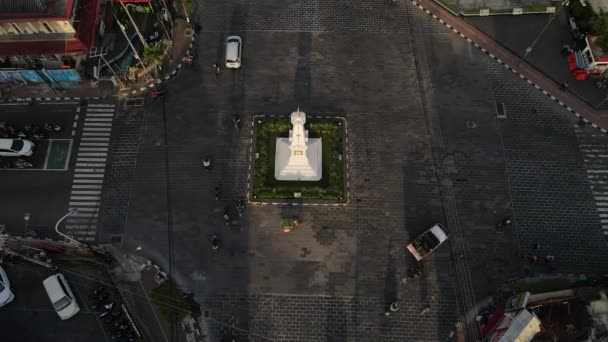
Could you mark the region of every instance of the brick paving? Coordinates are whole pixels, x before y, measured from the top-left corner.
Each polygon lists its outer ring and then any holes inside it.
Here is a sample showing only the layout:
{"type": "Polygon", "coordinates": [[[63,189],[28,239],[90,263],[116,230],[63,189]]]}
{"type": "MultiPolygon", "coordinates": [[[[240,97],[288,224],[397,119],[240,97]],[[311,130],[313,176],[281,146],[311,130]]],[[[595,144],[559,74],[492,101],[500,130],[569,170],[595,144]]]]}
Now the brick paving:
{"type": "Polygon", "coordinates": [[[312,2],[328,13],[321,13],[304,2],[270,4],[261,0],[253,4],[203,3],[198,13],[203,29],[198,45],[199,64],[168,85],[168,97],[147,107],[136,163],[122,169],[131,186],[125,238],[141,246],[148,256],[166,270],[170,254],[177,282],[202,304],[203,318],[209,337],[233,332],[252,340],[356,340],[435,341],[444,339],[456,321],[499,284],[521,275],[529,242],[541,238],[552,243],[551,248],[571,248],[558,256],[560,271],[575,270],[582,259],[602,267],[599,243],[586,244],[602,235],[593,197],[577,146],[589,136],[575,133],[575,118],[563,108],[411,4],[379,1],[353,8],[349,15],[367,10],[349,23],[333,24],[316,19],[340,11],[342,5],[312,2]],[[310,115],[345,115],[349,123],[349,161],[351,169],[351,203],[345,207],[251,206],[227,228],[221,218],[223,210],[245,193],[251,133],[245,123],[237,132],[229,119],[237,112],[247,124],[255,113],[288,115],[297,105],[310,115]],[[452,238],[424,263],[423,278],[400,284],[406,269],[416,264],[403,245],[435,222],[447,222],[452,238]],[[217,77],[209,66],[223,58],[223,40],[234,28],[244,38],[243,68],[237,72],[224,71],[217,77]],[[170,183],[174,248],[167,245],[167,204],[163,113],[167,118],[170,183]],[[287,235],[279,231],[280,216],[302,215],[306,226],[287,235]],[[219,232],[224,243],[219,254],[211,254],[206,235],[219,232]],[[384,317],[385,307],[397,298],[403,307],[396,316],[384,317]],[[496,230],[495,222],[508,214],[514,216],[515,226],[496,230]],[[272,9],[277,21],[263,23],[257,8],[272,9]],[[215,160],[212,172],[201,171],[200,160],[207,154],[215,160]],[[505,103],[507,118],[497,118],[496,101],[505,103]],[[545,230],[539,222],[559,222],[556,232],[545,230]],[[221,184],[222,200],[214,200],[213,185],[221,184]],[[552,170],[554,177],[541,178],[545,168],[552,170]],[[566,172],[573,182],[565,184],[566,177],[556,177],[566,172]],[[430,301],[431,312],[419,314],[430,301]],[[302,17],[303,23],[283,20],[302,17]],[[312,10],[308,20],[301,14],[312,10]]]}
{"type": "MultiPolygon", "coordinates": [[[[595,273],[608,267],[604,236],[600,222],[603,212],[601,204],[597,205],[593,192],[601,192],[602,188],[589,177],[589,170],[604,170],[600,151],[589,154],[589,141],[605,141],[600,132],[589,126],[582,127],[558,105],[530,87],[521,87],[521,80],[498,64],[494,64],[490,69],[497,101],[504,101],[508,117],[500,121],[506,163],[513,203],[514,219],[521,246],[522,258],[535,253],[556,255],[555,266],[560,273],[595,273]],[[542,248],[539,252],[532,249],[533,243],[541,243],[542,248]]],[[[548,269],[542,265],[536,271],[545,273],[548,269]]]]}

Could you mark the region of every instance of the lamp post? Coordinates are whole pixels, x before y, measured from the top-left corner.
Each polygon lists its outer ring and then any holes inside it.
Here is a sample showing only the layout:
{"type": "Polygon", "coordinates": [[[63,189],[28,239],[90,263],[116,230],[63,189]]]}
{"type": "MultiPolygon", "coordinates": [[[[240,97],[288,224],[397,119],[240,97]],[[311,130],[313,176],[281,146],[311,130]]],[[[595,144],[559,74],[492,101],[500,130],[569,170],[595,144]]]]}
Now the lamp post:
{"type": "Polygon", "coordinates": [[[59,231],[59,224],[65,219],[70,216],[74,215],[78,213],[78,209],[71,209],[70,211],[58,220],[55,226],[55,230],[57,234],[63,237],[68,240],[73,241],[80,245],[81,243],[69,236],[59,231]]]}
{"type": "Polygon", "coordinates": [[[25,226],[24,231],[24,238],[27,238],[28,230],[28,225],[30,218],[30,213],[28,212],[27,211],[24,215],[25,226]]]}

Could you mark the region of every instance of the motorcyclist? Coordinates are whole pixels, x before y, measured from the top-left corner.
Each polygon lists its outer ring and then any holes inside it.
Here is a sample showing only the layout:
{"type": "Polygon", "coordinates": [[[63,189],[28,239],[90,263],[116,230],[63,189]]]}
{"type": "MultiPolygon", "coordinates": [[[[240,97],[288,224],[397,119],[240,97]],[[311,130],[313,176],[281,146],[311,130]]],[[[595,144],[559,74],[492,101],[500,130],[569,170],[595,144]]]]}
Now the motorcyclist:
{"type": "Polygon", "coordinates": [[[207,170],[209,170],[211,167],[211,161],[209,157],[207,157],[203,160],[202,165],[203,163],[203,168],[207,170]]]}

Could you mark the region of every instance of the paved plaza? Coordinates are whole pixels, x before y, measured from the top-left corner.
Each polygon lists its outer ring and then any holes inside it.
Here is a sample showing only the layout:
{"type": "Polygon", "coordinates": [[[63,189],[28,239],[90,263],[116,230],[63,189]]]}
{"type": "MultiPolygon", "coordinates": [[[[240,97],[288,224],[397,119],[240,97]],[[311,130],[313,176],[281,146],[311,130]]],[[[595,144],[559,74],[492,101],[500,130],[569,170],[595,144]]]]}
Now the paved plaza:
{"type": "MultiPolygon", "coordinates": [[[[372,0],[349,3],[316,0],[281,3],[258,0],[246,2],[203,2],[197,9],[196,20],[203,26],[196,42],[198,65],[184,69],[166,86],[167,96],[145,107],[117,105],[119,112],[114,121],[100,214],[99,240],[120,243],[127,254],[136,247],[173,276],[179,285],[202,305],[199,323],[211,342],[224,335],[239,335],[238,341],[437,341],[445,339],[457,321],[506,281],[523,277],[532,244],[542,243],[541,253],[556,255],[555,273],[592,273],[607,270],[603,206],[608,199],[605,180],[606,137],[590,126],[580,126],[572,114],[410,3],[372,0]],[[348,156],[350,202],[345,206],[248,206],[242,218],[235,214],[234,202],[248,192],[252,117],[257,114],[290,115],[298,106],[309,115],[339,115],[348,118],[348,156]],[[403,247],[417,235],[438,221],[448,227],[450,241],[422,263],[423,277],[401,283],[407,269],[418,266],[403,247]],[[244,41],[242,70],[215,73],[211,65],[222,61],[225,36],[238,33],[244,41]],[[304,226],[285,235],[280,229],[280,218],[294,215],[302,217],[304,226]],[[218,254],[213,254],[207,237],[214,232],[224,241],[218,254]],[[384,314],[388,305],[398,299],[402,309],[388,317],[384,314]],[[227,208],[233,211],[232,225],[226,227],[221,215],[227,208]],[[208,155],[213,161],[212,171],[204,171],[200,162],[208,155]],[[230,119],[235,114],[242,116],[242,127],[235,130],[230,119]],[[496,223],[506,217],[513,217],[512,226],[496,227],[496,223]],[[222,197],[216,201],[213,186],[220,184],[222,197]]],[[[533,273],[548,273],[544,265],[534,265],[533,273]]]]}

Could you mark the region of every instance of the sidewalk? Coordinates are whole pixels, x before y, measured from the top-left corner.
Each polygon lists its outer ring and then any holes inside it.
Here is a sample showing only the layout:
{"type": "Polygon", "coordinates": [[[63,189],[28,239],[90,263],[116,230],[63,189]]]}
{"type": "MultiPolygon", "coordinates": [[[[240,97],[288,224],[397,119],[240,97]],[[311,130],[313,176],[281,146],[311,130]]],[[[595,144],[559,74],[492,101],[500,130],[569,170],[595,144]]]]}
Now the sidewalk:
{"type": "Polygon", "coordinates": [[[592,107],[602,109],[608,109],[608,101],[604,101],[607,93],[606,89],[599,89],[594,85],[598,78],[591,76],[584,80],[576,80],[568,68],[567,57],[562,53],[563,45],[576,46],[575,51],[584,48],[584,44],[580,41],[575,41],[569,22],[568,8],[564,8],[544,31],[548,18],[541,15],[510,16],[468,17],[464,18],[478,29],[494,39],[503,46],[532,65],[556,83],[565,81],[569,82],[568,90],[576,95],[592,107]],[[524,56],[525,51],[536,39],[536,44],[528,55],[524,56]],[[501,29],[509,26],[508,30],[501,29]]]}
{"type": "MultiPolygon", "coordinates": [[[[147,342],[193,342],[202,341],[202,336],[191,316],[186,316],[183,322],[175,322],[174,327],[165,319],[152,298],[152,290],[158,287],[168,276],[148,260],[140,256],[131,254],[127,255],[114,248],[112,254],[119,264],[111,272],[113,282],[116,284],[121,296],[137,324],[141,328],[147,342]]],[[[168,304],[170,299],[166,299],[168,304]]]]}
{"type": "Polygon", "coordinates": [[[420,8],[449,28],[493,58],[504,65],[536,88],[585,121],[600,129],[605,133],[608,126],[608,111],[604,110],[596,110],[575,95],[569,92],[561,90],[559,84],[555,82],[528,63],[501,45],[493,39],[476,28],[468,22],[451,14],[445,9],[432,0],[414,0],[411,2],[420,8]]]}
{"type": "Polygon", "coordinates": [[[128,89],[119,91],[119,96],[129,96],[142,93],[168,80],[177,74],[178,70],[184,66],[183,61],[186,55],[190,54],[192,49],[195,36],[193,29],[188,28],[188,23],[182,19],[175,19],[175,33],[172,47],[168,50],[168,54],[164,59],[162,68],[163,72],[163,76],[159,75],[156,79],[142,81],[137,84],[130,85],[128,89]]]}
{"type": "Polygon", "coordinates": [[[109,82],[101,82],[95,86],[85,80],[68,89],[56,90],[47,84],[29,84],[25,86],[12,86],[10,92],[10,98],[14,101],[51,100],[69,100],[87,98],[102,98],[112,96],[114,92],[114,86],[109,82]]]}

